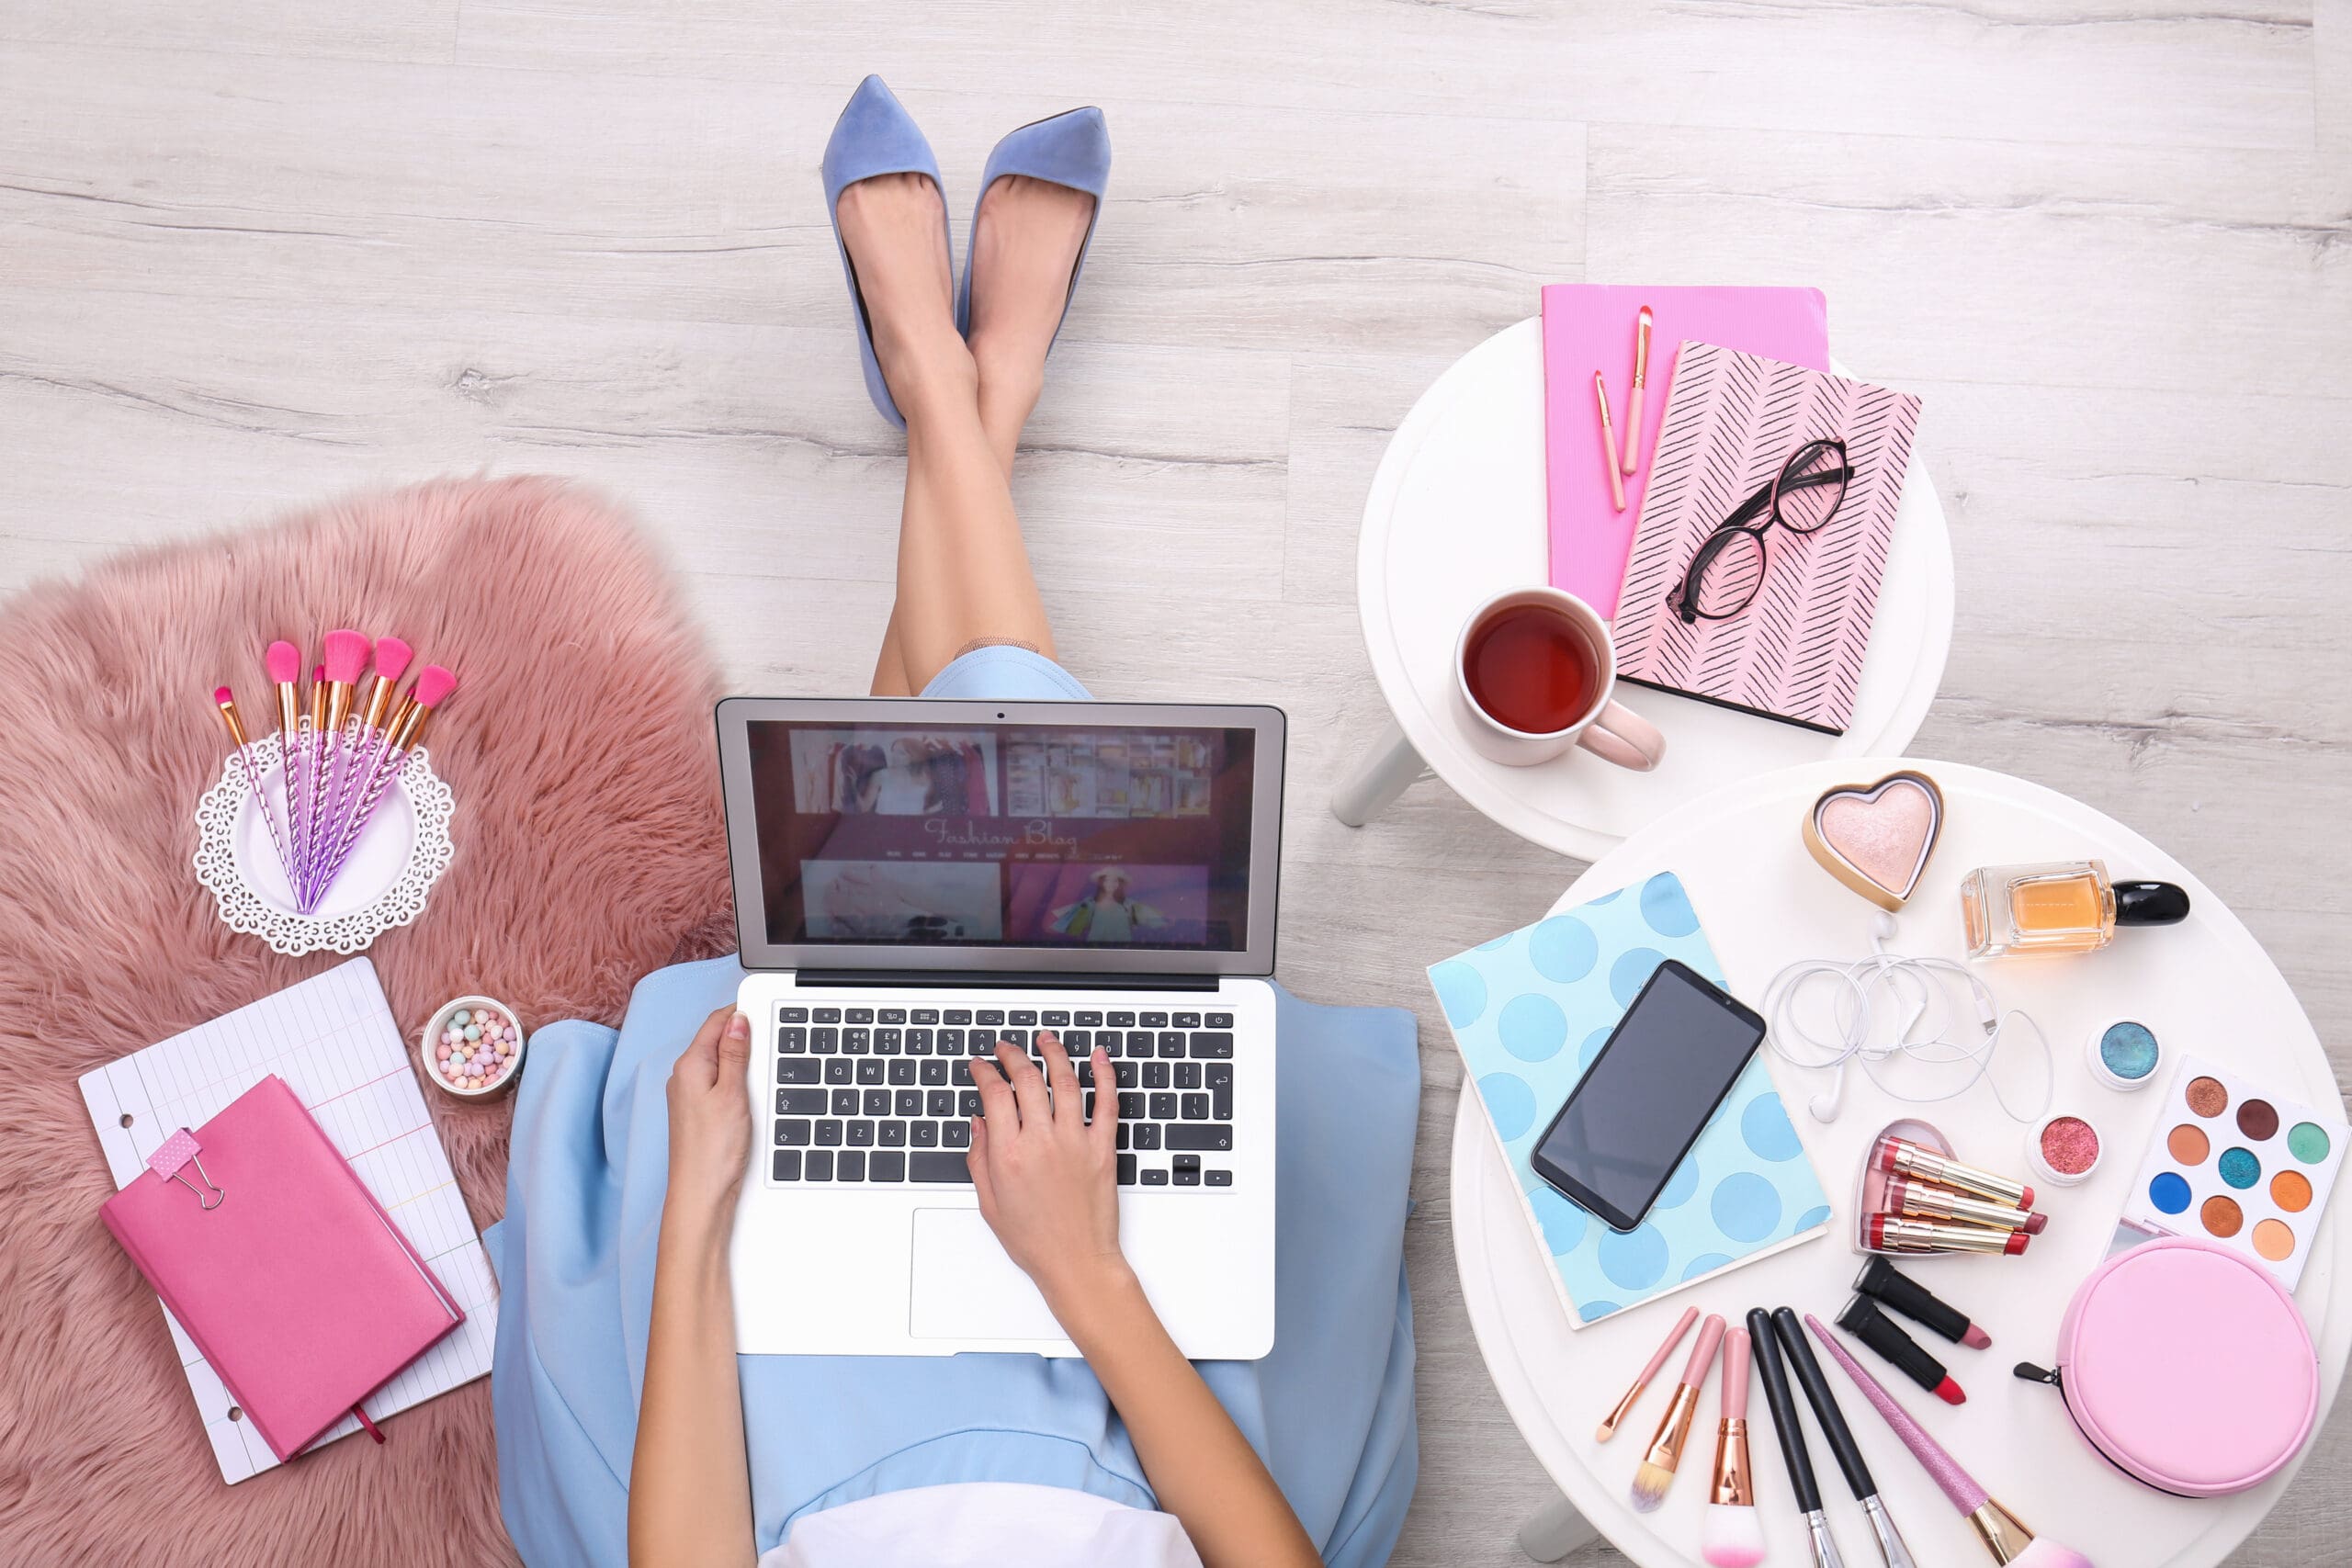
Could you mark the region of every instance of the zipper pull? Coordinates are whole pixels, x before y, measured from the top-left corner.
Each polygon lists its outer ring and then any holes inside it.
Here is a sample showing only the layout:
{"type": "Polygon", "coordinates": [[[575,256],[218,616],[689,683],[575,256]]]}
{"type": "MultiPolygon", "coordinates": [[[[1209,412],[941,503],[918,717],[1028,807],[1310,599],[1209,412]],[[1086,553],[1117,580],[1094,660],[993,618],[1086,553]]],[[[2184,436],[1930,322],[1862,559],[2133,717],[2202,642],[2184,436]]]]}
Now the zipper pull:
{"type": "Polygon", "coordinates": [[[2018,1380],[2038,1382],[2063,1389],[2063,1379],[2061,1371],[2056,1369],[2044,1369],[2029,1362],[2018,1362],[2013,1369],[2013,1374],[2018,1380]]]}

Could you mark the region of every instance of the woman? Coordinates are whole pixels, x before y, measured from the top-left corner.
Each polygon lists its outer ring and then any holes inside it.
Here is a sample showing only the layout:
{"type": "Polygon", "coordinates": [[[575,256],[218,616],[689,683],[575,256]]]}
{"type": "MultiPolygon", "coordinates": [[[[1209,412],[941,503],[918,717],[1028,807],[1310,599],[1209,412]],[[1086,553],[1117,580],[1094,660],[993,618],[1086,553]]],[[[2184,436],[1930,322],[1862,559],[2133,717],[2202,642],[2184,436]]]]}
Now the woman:
{"type": "MultiPolygon", "coordinates": [[[[1188,1364],[1159,1321],[1120,1251],[1114,1107],[1086,1124],[1073,1066],[1052,1042],[1042,1070],[1011,1047],[985,1072],[968,1155],[979,1210],[1086,1358],[1082,1363],[1014,1355],[899,1358],[735,1356],[729,1269],[730,1223],[754,1130],[746,1085],[750,1025],[729,1006],[741,969],[728,959],[663,968],[641,981],[619,1031],[571,1021],[538,1030],[514,1121],[505,1217],[488,1238],[502,1289],[494,1375],[503,1511],[528,1562],[610,1563],[624,1533],[629,1563],[824,1568],[1018,1562],[1025,1568],[1228,1568],[1385,1562],[1417,1474],[1409,1306],[1401,1278],[1401,1229],[1419,1077],[1409,1014],[1280,1002],[1276,1347],[1262,1361],[1188,1364]]],[[[869,77],[842,116],[824,164],[876,405],[907,428],[908,467],[895,605],[873,676],[875,694],[1032,700],[1087,694],[1059,665],[1011,500],[1007,476],[1091,233],[1109,158],[1101,114],[1089,108],[1023,128],[990,156],[961,290],[951,273],[944,204],[928,146],[888,90],[869,77]]],[[[987,809],[985,768],[959,753],[972,806],[987,809]]]]}
{"type": "Polygon", "coordinates": [[[1129,899],[1130,879],[1124,868],[1107,868],[1092,873],[1088,897],[1053,911],[1053,930],[1091,942],[1127,942],[1138,930],[1163,928],[1167,922],[1165,915],[1157,906],[1129,899]]]}

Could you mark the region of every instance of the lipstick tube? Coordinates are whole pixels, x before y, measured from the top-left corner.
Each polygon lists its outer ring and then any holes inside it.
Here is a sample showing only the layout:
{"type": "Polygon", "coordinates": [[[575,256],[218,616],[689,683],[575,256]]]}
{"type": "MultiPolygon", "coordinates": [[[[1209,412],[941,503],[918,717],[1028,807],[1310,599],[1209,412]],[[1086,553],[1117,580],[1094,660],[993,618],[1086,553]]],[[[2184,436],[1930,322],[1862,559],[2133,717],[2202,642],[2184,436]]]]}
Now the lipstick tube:
{"type": "Polygon", "coordinates": [[[1869,1295],[1856,1294],[1836,1319],[1838,1325],[1852,1335],[1922,1388],[1952,1404],[1965,1403],[1965,1393],[1941,1363],[1881,1311],[1869,1295]]]}
{"type": "Polygon", "coordinates": [[[2034,1190],[2029,1185],[1949,1158],[1892,1134],[1882,1134],[1872,1150],[1872,1163],[1879,1170],[1941,1185],[2016,1208],[2031,1210],[2034,1190]]]}
{"type": "Polygon", "coordinates": [[[2046,1226],[2047,1215],[1968,1196],[1953,1190],[1895,1176],[1889,1180],[1887,1193],[1891,1210],[1906,1216],[1956,1220],[1996,1229],[2020,1231],[2038,1235],[2046,1226]]]}
{"type": "Polygon", "coordinates": [[[1872,1249],[1914,1252],[1959,1252],[2016,1256],[2025,1251],[2030,1238],[2027,1232],[1997,1230],[1977,1225],[1946,1221],[1905,1219],[1894,1214],[1878,1213],[1867,1218],[1866,1234],[1872,1249]]]}

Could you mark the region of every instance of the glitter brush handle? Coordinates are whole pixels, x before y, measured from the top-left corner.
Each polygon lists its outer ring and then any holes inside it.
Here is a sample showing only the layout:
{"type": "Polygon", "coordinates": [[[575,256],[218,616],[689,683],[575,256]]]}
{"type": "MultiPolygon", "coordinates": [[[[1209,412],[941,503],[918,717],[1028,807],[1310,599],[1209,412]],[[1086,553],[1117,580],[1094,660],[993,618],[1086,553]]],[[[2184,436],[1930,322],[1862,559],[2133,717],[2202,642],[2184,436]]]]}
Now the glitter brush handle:
{"type": "Polygon", "coordinates": [[[251,794],[265,823],[280,864],[291,883],[295,874],[296,862],[289,853],[288,845],[277,816],[271,809],[268,795],[263,787],[260,774],[254,761],[251,744],[239,744],[238,755],[251,794]]]}
{"type": "Polygon", "coordinates": [[[1969,1516],[1985,1505],[1988,1494],[1895,1400],[1814,1316],[1807,1314],[1804,1321],[1826,1351],[1836,1360],[1960,1512],[1969,1516]]]}
{"type": "Polygon", "coordinates": [[[348,859],[386,790],[402,770],[408,758],[413,754],[413,750],[395,753],[385,750],[380,753],[369,781],[358,798],[349,829],[324,869],[320,886],[322,894],[332,883],[348,859]]]}

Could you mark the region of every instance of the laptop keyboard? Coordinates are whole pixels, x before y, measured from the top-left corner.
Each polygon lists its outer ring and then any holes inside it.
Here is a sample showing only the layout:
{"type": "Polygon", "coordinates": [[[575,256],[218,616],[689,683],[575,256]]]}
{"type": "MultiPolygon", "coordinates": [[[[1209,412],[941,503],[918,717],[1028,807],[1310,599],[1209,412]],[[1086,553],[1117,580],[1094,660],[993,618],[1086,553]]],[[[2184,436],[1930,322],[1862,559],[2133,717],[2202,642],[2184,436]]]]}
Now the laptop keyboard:
{"type": "Polygon", "coordinates": [[[1055,1032],[1074,1061],[1091,1122],[1099,1094],[1116,1093],[1118,1185],[1153,1190],[1231,1189],[1234,1129],[1234,1018],[1230,1012],[1110,1009],[1001,1010],[908,1006],[783,1006],[773,1027],[775,1060],[770,1172],[775,1183],[968,1184],[969,1118],[983,1111],[973,1071],[997,1072],[992,1057],[1000,1041],[1021,1046],[1042,1068],[1039,1032],[1055,1032]],[[1097,1083],[1089,1054],[1098,1046],[1107,1052],[1115,1084],[1097,1083]]]}

